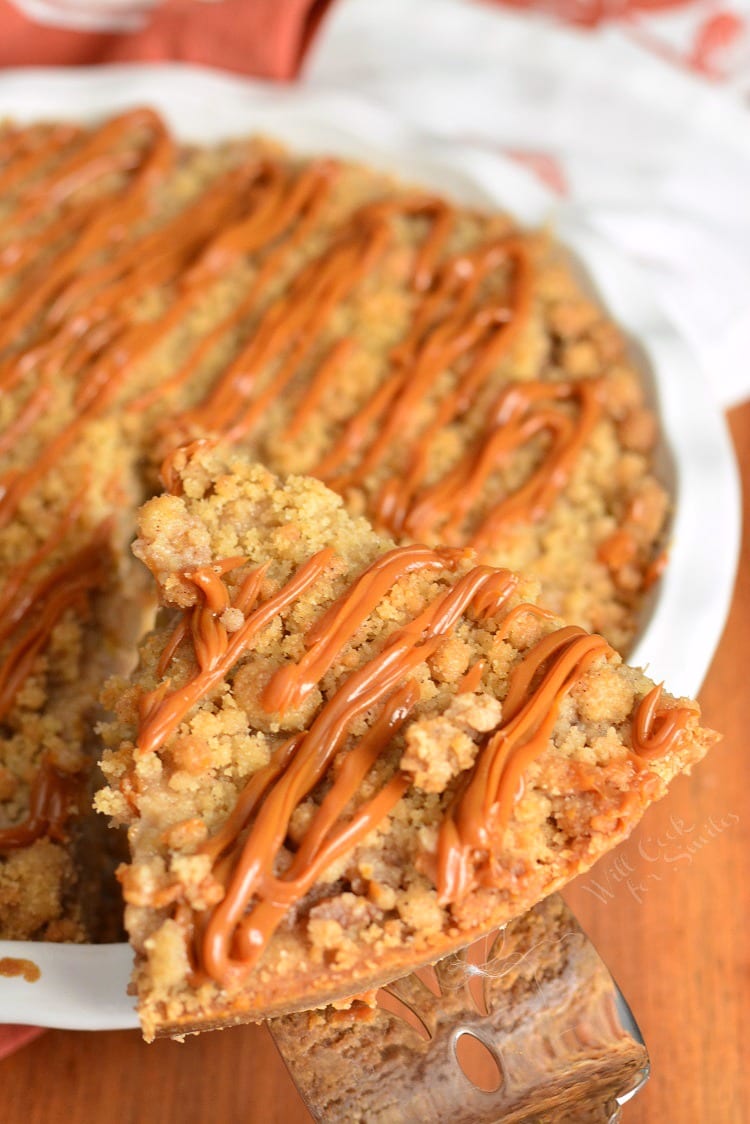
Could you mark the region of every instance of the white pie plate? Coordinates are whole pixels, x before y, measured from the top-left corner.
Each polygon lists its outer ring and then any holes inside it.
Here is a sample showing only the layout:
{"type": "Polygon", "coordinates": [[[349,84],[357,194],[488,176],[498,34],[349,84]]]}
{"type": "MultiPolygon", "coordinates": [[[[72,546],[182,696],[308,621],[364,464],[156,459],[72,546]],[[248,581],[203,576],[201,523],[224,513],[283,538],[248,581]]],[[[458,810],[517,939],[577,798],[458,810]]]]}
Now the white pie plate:
{"type": "MultiPolygon", "coordinates": [[[[645,616],[643,631],[631,660],[667,682],[672,693],[697,694],[721,635],[730,604],[739,549],[740,495],[736,464],[726,425],[690,352],[651,299],[639,270],[618,256],[587,228],[578,211],[566,216],[566,206],[540,186],[523,168],[486,152],[414,134],[387,112],[349,96],[267,86],[190,66],[122,66],[92,69],[7,71],[0,76],[0,114],[25,122],[43,118],[93,119],[142,103],[159,109],[181,139],[207,142],[259,131],[275,136],[302,152],[329,152],[363,161],[448,192],[465,203],[510,210],[524,224],[551,223],[583,269],[591,287],[633,339],[660,414],[664,435],[661,470],[676,499],[669,565],[645,616]]],[[[0,977],[0,1021],[73,1029],[117,1029],[138,1025],[126,988],[132,960],[129,945],[60,945],[0,941],[0,957],[28,958],[42,970],[38,982],[0,977]]]]}

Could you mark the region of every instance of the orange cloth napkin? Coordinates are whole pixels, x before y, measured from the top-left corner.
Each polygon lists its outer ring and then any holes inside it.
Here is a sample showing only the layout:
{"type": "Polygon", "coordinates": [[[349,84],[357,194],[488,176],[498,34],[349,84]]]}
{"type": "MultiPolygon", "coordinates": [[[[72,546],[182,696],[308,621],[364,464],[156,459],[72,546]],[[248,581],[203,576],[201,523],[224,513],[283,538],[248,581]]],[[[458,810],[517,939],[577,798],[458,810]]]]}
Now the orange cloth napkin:
{"type": "Polygon", "coordinates": [[[134,61],[180,60],[215,66],[264,78],[289,79],[295,76],[330,0],[155,0],[132,0],[131,4],[109,0],[31,0],[0,0],[0,66],[37,65],[80,65],[134,61]]]}

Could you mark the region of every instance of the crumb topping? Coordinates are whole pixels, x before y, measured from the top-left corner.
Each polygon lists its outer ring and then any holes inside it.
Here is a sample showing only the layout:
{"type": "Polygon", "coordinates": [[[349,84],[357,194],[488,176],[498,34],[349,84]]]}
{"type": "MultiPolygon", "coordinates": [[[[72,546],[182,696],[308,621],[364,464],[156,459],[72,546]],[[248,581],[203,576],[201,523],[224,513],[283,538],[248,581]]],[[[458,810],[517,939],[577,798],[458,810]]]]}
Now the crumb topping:
{"type": "Polygon", "coordinates": [[[608,643],[534,605],[534,585],[458,550],[394,546],[344,510],[339,499],[314,479],[292,478],[285,484],[234,454],[215,448],[196,452],[177,473],[180,494],[149,501],[135,550],[155,574],[172,613],[144,643],[134,683],[137,703],[107,728],[104,767],[111,786],[98,797],[100,809],[130,823],[132,862],[123,874],[128,926],[139,957],[137,979],[145,1029],[183,1018],[219,1017],[238,1003],[260,1013],[357,990],[360,983],[431,958],[522,911],[618,841],[673,774],[699,758],[712,738],[699,729],[697,708],[661,695],[641,673],[625,667],[608,643]],[[156,969],[177,924],[192,969],[179,983],[156,969]],[[198,570],[184,569],[185,529],[198,521],[209,536],[211,559],[198,570]],[[231,632],[221,623],[228,606],[241,609],[243,624],[231,632]],[[182,479],[202,478],[204,492],[189,496],[182,479]],[[248,738],[263,748],[251,766],[245,756],[248,738]]]}

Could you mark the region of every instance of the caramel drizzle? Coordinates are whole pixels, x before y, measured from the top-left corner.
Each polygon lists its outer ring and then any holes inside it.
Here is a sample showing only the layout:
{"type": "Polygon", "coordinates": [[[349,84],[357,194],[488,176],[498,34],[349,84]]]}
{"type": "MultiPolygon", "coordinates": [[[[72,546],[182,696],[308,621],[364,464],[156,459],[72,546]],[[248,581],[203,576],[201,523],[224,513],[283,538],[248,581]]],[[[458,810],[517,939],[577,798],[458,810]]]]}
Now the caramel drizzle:
{"type": "Polygon", "coordinates": [[[475,693],[479,689],[486,665],[486,661],[480,660],[468,670],[460,680],[457,691],[458,694],[466,694],[475,693]]]}
{"type": "Polygon", "coordinates": [[[310,381],[281,435],[281,440],[292,441],[298,438],[326,396],[335,385],[338,377],[351,355],[354,347],[353,340],[349,338],[343,338],[334,343],[310,381]]]}
{"type": "MultiPolygon", "coordinates": [[[[19,226],[35,216],[37,208],[48,208],[50,201],[62,202],[83,185],[121,168],[121,154],[109,150],[131,130],[150,132],[153,143],[144,149],[128,149],[127,168],[133,172],[127,189],[93,203],[81,204],[82,225],[75,227],[76,239],[55,261],[30,271],[13,293],[0,332],[0,352],[19,337],[25,342],[25,352],[7,355],[0,364],[0,385],[7,391],[28,374],[39,373],[40,383],[3,439],[5,444],[27,432],[46,403],[49,385],[58,377],[92,327],[97,347],[83,354],[88,360],[110,340],[97,319],[96,300],[87,314],[58,324],[70,288],[75,290],[76,274],[108,245],[117,243],[148,207],[152,186],[163,176],[172,162],[173,146],[159,118],[149,110],[137,110],[117,118],[89,134],[83,144],[35,184],[35,192],[10,218],[19,226]],[[26,337],[30,330],[36,334],[31,342],[26,337]]],[[[77,414],[49,441],[28,469],[5,474],[0,501],[0,527],[8,524],[20,504],[76,439],[87,422],[101,413],[118,387],[118,372],[107,366],[105,373],[95,363],[84,377],[83,389],[76,399],[77,414]]]]}
{"type": "Polygon", "coordinates": [[[691,720],[696,718],[696,709],[689,707],[659,708],[663,686],[659,684],[653,687],[641,701],[635,713],[631,735],[632,751],[641,758],[648,760],[661,757],[674,749],[691,720]]]}
{"type": "MultiPolygon", "coordinates": [[[[53,630],[67,610],[74,608],[80,612],[85,609],[87,596],[92,590],[102,587],[106,580],[108,559],[101,534],[93,542],[59,565],[34,588],[18,592],[16,606],[10,608],[2,626],[2,637],[6,637],[19,621],[28,619],[29,625],[25,632],[10,649],[0,666],[0,721],[10,711],[18,691],[31,672],[37,658],[49,643],[53,630]]],[[[51,549],[49,542],[35,557],[51,549]]],[[[11,589],[17,579],[11,581],[11,589]]],[[[4,590],[3,599],[8,596],[4,590]]]]}
{"type": "Polygon", "coordinates": [[[0,176],[0,191],[7,196],[22,180],[32,177],[39,168],[49,161],[52,152],[60,148],[64,148],[81,135],[79,126],[64,123],[53,125],[36,125],[21,129],[11,129],[3,133],[0,150],[0,157],[6,164],[0,176]]]}
{"type": "MultiPolygon", "coordinates": [[[[7,641],[21,627],[28,625],[0,662],[0,721],[8,715],[19,691],[33,669],[36,660],[48,645],[55,627],[68,610],[85,611],[89,593],[102,586],[106,580],[107,564],[105,542],[108,531],[107,523],[100,527],[89,545],[58,565],[37,582],[31,581],[33,573],[59,549],[81,512],[83,501],[83,491],[72,500],[57,527],[30,556],[11,570],[0,594],[0,643],[7,641]]],[[[42,836],[62,841],[66,821],[80,788],[80,780],[60,771],[45,757],[31,786],[29,814],[24,822],[0,831],[0,851],[27,846],[42,836]]]]}
{"type": "MultiPolygon", "coordinates": [[[[206,567],[184,576],[196,584],[206,600],[196,606],[192,614],[191,631],[197,641],[196,656],[199,666],[197,673],[183,686],[170,692],[168,680],[143,697],[141,717],[137,746],[142,753],[156,751],[174,731],[192,707],[223,679],[263,628],[316,581],[332,563],[335,557],[334,552],[328,548],[320,551],[304,564],[290,582],[278,593],[253,609],[260,592],[267,566],[252,570],[243,580],[231,605],[246,614],[243,625],[230,637],[217,615],[217,572],[211,573],[211,567],[206,567]]],[[[231,559],[217,565],[236,567],[243,560],[231,559]]],[[[222,597],[223,612],[227,605],[222,597]]]]}
{"type": "Polygon", "coordinates": [[[358,485],[381,464],[396,440],[409,432],[411,417],[441,371],[454,367],[459,371],[455,386],[439,403],[432,421],[409,442],[405,471],[390,476],[371,506],[375,522],[393,532],[420,539],[440,528],[442,541],[488,545],[511,521],[540,518],[547,513],[566,482],[601,413],[599,380],[571,383],[533,382],[506,386],[491,409],[486,429],[455,467],[428,485],[431,447],[445,428],[465,411],[514,342],[530,314],[533,276],[525,247],[507,239],[454,258],[441,268],[434,286],[419,309],[409,335],[393,353],[391,374],[349,425],[314,472],[339,491],[358,485]],[[492,506],[472,535],[462,528],[472,506],[480,503],[489,477],[540,433],[550,438],[548,451],[524,485],[492,506]],[[498,267],[512,267],[509,293],[477,303],[480,286],[498,267]],[[577,419],[559,408],[569,402],[578,405],[577,419]],[[360,460],[347,471],[342,466],[354,457],[360,460]],[[378,432],[367,447],[368,436],[377,424],[378,432]]]}
{"type": "MultiPolygon", "coordinates": [[[[200,405],[180,416],[169,426],[174,435],[196,428],[215,433],[234,441],[247,437],[268,408],[278,400],[311,350],[337,307],[372,270],[392,237],[389,220],[398,215],[428,219],[432,225],[416,256],[412,271],[412,286],[419,291],[428,287],[432,280],[436,260],[453,224],[453,210],[442,201],[425,196],[403,200],[378,202],[361,207],[340,236],[319,256],[302,269],[284,294],[267,309],[249,343],[232,362],[200,405]],[[257,387],[265,370],[277,363],[278,367],[262,389],[257,387]]],[[[346,338],[336,341],[302,397],[288,427],[297,434],[340,368],[353,342],[346,338]]],[[[218,326],[182,370],[170,382],[170,386],[181,385],[237,319],[234,315],[218,326]]],[[[242,317],[256,304],[257,293],[254,289],[237,312],[242,317]]]]}
{"type": "Polygon", "coordinates": [[[266,311],[249,343],[232,362],[202,404],[179,419],[177,424],[220,433],[229,440],[239,440],[249,433],[263,414],[283,392],[316,342],[318,336],[338,305],[370,271],[385,248],[387,236],[386,227],[374,225],[357,229],[337,242],[322,257],[303,269],[284,294],[266,311]],[[280,361],[270,383],[255,394],[260,376],[270,365],[280,361]]]}
{"type": "Polygon", "coordinates": [[[80,779],[60,771],[45,759],[40,765],[32,782],[28,815],[24,821],[11,827],[0,829],[0,853],[28,846],[43,836],[60,842],[66,838],[65,827],[71,810],[80,792],[81,784],[80,779]]]}
{"type": "MultiPolygon", "coordinates": [[[[142,146],[137,143],[131,146],[120,143],[141,128],[163,138],[166,134],[160,118],[150,109],[138,109],[124,113],[105,122],[99,127],[88,132],[77,130],[69,134],[69,143],[60,149],[60,138],[57,130],[53,131],[44,146],[39,147],[37,160],[48,161],[57,151],[60,156],[41,177],[33,182],[9,216],[16,226],[24,225],[37,218],[44,218],[51,213],[50,208],[67,202],[80,190],[107,176],[140,167],[143,157],[142,146]]],[[[91,205],[89,200],[87,205],[90,213],[91,205]]]]}
{"type": "Polygon", "coordinates": [[[326,611],[305,637],[306,654],[299,662],[279,669],[267,685],[261,698],[266,712],[282,714],[298,708],[334,663],[341,651],[395,583],[408,574],[427,569],[438,571],[448,567],[452,569],[462,556],[462,551],[447,549],[434,550],[415,545],[406,554],[402,548],[396,548],[383,555],[370,565],[347,592],[326,611]]]}
{"type": "Polygon", "coordinates": [[[0,332],[0,349],[4,348],[28,328],[34,319],[77,269],[81,268],[89,256],[108,244],[122,240],[130,225],[140,217],[146,199],[154,183],[163,176],[173,160],[173,145],[160,119],[150,110],[136,110],[116,118],[88,134],[80,150],[75,149],[70,157],[53,168],[35,187],[30,199],[20,204],[6,221],[21,227],[53,205],[63,204],[73,192],[98,178],[116,171],[132,171],[129,189],[119,193],[114,201],[109,193],[104,199],[80,204],[80,224],[73,223],[76,239],[51,266],[45,264],[33,270],[7,302],[12,308],[6,312],[0,332]],[[123,153],[115,147],[121,138],[134,129],[146,129],[153,134],[153,144],[143,152],[126,148],[123,153]]]}
{"type": "MultiPolygon", "coordinates": [[[[199,341],[175,372],[158,387],[134,399],[129,408],[136,410],[146,409],[165,394],[174,391],[188,382],[228,333],[242,325],[255,309],[267,286],[284,267],[287,257],[302,245],[313,229],[337,174],[337,165],[331,160],[320,160],[309,165],[297,179],[288,182],[273,165],[265,165],[266,176],[262,184],[262,194],[257,194],[257,206],[248,219],[230,230],[218,233],[215,246],[209,247],[202,262],[189,276],[191,284],[198,289],[207,279],[210,267],[218,274],[242,254],[249,254],[271,246],[241,302],[199,341]]],[[[169,420],[168,429],[174,433],[189,426],[201,410],[195,409],[169,420]]]]}
{"type": "Polygon", "coordinates": [[[463,359],[472,358],[454,390],[444,398],[428,431],[412,446],[411,459],[421,464],[431,438],[468,406],[495,365],[510,346],[530,313],[532,274],[524,246],[511,240],[494,242],[448,260],[439,269],[434,282],[419,305],[409,333],[392,353],[390,373],[370,400],[345,427],[341,436],[317,468],[315,473],[339,490],[360,483],[382,460],[396,436],[403,440],[404,432],[408,434],[414,409],[428,394],[438,374],[463,359]],[[480,287],[498,268],[505,271],[510,263],[513,269],[509,292],[477,304],[480,287]],[[356,466],[344,471],[344,465],[357,457],[356,466]]]}
{"type": "Polygon", "coordinates": [[[217,442],[213,439],[201,438],[187,445],[175,448],[164,459],[160,467],[159,477],[165,491],[177,496],[183,494],[183,485],[180,473],[180,465],[186,465],[199,450],[207,451],[216,446],[217,442]]]}
{"type": "MultiPolygon", "coordinates": [[[[481,617],[497,612],[515,587],[516,579],[504,571],[478,566],[441,594],[421,614],[391,637],[381,653],[347,679],[322,708],[308,731],[287,741],[267,768],[251,778],[228,825],[205,848],[215,861],[215,872],[228,880],[225,897],[205,924],[199,943],[201,964],[212,978],[222,980],[251,969],[288,908],[302,897],[322,871],[338,857],[347,853],[389,814],[408,786],[407,779],[396,773],[373,798],[361,804],[343,824],[339,820],[364,779],[421,697],[412,672],[434,653],[468,607],[481,617]],[[313,819],[290,866],[280,877],[274,874],[275,858],[288,832],[290,818],[299,801],[316,785],[348,738],[353,722],[370,710],[380,711],[368,732],[350,749],[334,784],[313,819]],[[238,839],[243,830],[248,834],[240,850],[238,839]]],[[[324,675],[341,646],[351,638],[394,582],[419,568],[454,569],[458,553],[409,546],[390,553],[371,566],[308,635],[308,653],[299,664],[282,669],[270,682],[262,703],[269,711],[278,706],[297,705],[310,689],[312,674],[324,675]]],[[[199,672],[179,701],[179,713],[170,713],[172,729],[209,683],[205,672],[199,672]]],[[[264,615],[266,621],[292,603],[303,568],[273,599],[273,613],[264,615]]],[[[143,749],[157,744],[146,728],[154,712],[148,695],[137,743],[143,749]]],[[[206,605],[192,611],[194,621],[206,605]]],[[[165,700],[160,696],[155,705],[162,708],[165,700]]],[[[231,667],[236,655],[225,661],[231,667]]]]}
{"type": "Polygon", "coordinates": [[[42,380],[32,392],[16,418],[0,435],[0,456],[4,455],[13,448],[17,441],[29,430],[45,411],[49,403],[52,393],[52,389],[48,382],[42,380]]]}
{"type": "MultiPolygon", "coordinates": [[[[494,885],[493,863],[512,813],[514,803],[523,789],[523,773],[548,745],[565,696],[595,660],[613,651],[602,637],[591,635],[576,626],[567,626],[549,634],[532,647],[511,673],[508,692],[503,705],[503,724],[486,744],[443,821],[439,835],[437,880],[439,899],[443,904],[458,901],[478,886],[494,885]]],[[[696,712],[693,708],[682,707],[659,710],[662,687],[658,684],[638,703],[632,720],[631,737],[632,752],[639,758],[650,760],[673,751],[696,712]]]]}
{"type": "MultiPolygon", "coordinates": [[[[95,391],[116,371],[123,382],[123,368],[128,359],[126,370],[162,339],[189,310],[198,295],[189,289],[159,321],[128,324],[121,311],[125,303],[153,288],[177,281],[214,236],[215,226],[228,221],[239,212],[242,194],[254,180],[256,169],[241,168],[220,178],[198,200],[157,230],[146,235],[102,264],[92,264],[87,258],[85,271],[68,270],[39,326],[47,330],[32,350],[26,352],[19,361],[10,359],[1,373],[6,389],[29,371],[58,375],[63,369],[81,367],[85,372],[76,396],[76,405],[83,409],[95,396],[95,391]]],[[[99,253],[102,247],[97,243],[90,247],[90,257],[99,253]]],[[[126,194],[132,205],[138,201],[138,192],[133,199],[126,194]]]]}
{"type": "MultiPolygon", "coordinates": [[[[208,234],[218,225],[219,231],[208,243],[195,265],[187,271],[183,283],[187,290],[180,309],[160,325],[160,340],[170,332],[210,284],[241,257],[261,250],[278,242],[268,253],[247,293],[238,306],[216,327],[194,346],[189,356],[176,371],[157,388],[138,397],[130,404],[129,409],[137,411],[149,407],[165,393],[177,388],[189,379],[228,330],[240,324],[250,312],[288,253],[304,240],[325,200],[335,169],[328,161],[312,164],[295,180],[288,181],[277,166],[265,162],[252,172],[252,191],[247,206],[250,213],[222,230],[221,223],[212,223],[205,228],[208,234]]],[[[195,205],[200,212],[203,203],[200,199],[195,205]]],[[[178,420],[171,420],[170,425],[178,425],[178,420]]]]}
{"type": "Polygon", "coordinates": [[[55,583],[56,579],[54,573],[37,585],[29,582],[30,577],[35,570],[58,549],[80,514],[83,500],[83,493],[79,493],[68,507],[55,531],[44,540],[33,554],[10,571],[0,594],[0,642],[4,641],[22,619],[33,602],[43,596],[55,583]]]}
{"type": "MultiPolygon", "coordinates": [[[[305,732],[293,735],[277,749],[268,765],[251,776],[224,825],[198,851],[210,857],[215,877],[225,888],[218,906],[194,917],[178,903],[177,913],[191,933],[196,979],[209,977],[224,986],[241,980],[256,965],[278,925],[332,863],[346,855],[389,815],[408,787],[409,780],[389,761],[390,776],[375,795],[356,804],[362,783],[393,742],[421,697],[416,669],[433,655],[467,610],[480,620],[500,614],[518,581],[506,571],[478,565],[437,595],[416,618],[395,631],[376,655],[336,687],[305,732]],[[346,745],[336,776],[286,868],[279,874],[276,864],[296,807],[316,786],[346,745]],[[376,714],[367,732],[351,744],[352,725],[368,713],[376,714]]],[[[563,698],[596,660],[612,653],[605,640],[573,626],[553,630],[529,649],[511,673],[501,726],[484,743],[472,769],[463,777],[440,826],[436,882],[442,903],[456,902],[477,887],[497,885],[496,859],[528,766],[548,747],[563,698]]],[[[180,621],[160,661],[166,667],[181,640],[192,634],[199,669],[183,688],[167,694],[168,683],[144,696],[137,744],[142,752],[160,748],[195,704],[229,671],[265,625],[292,605],[301,588],[309,588],[333,562],[332,551],[316,554],[274,596],[257,606],[261,571],[253,570],[241,580],[232,599],[222,577],[243,563],[235,557],[183,576],[201,593],[199,603],[180,621]],[[249,614],[241,630],[229,639],[219,618],[231,604],[249,614]]],[[[298,708],[395,583],[417,570],[453,571],[465,557],[462,551],[407,545],[379,557],[319,619],[306,635],[303,658],[276,671],[260,699],[267,714],[298,708]]],[[[659,688],[640,703],[633,720],[633,753],[644,755],[668,752],[684,729],[693,711],[658,712],[659,688]]],[[[547,622],[555,619],[549,611],[521,602],[501,617],[494,638],[502,640],[525,613],[547,622]]],[[[464,675],[459,691],[478,690],[484,668],[481,660],[464,675]]]]}
{"type": "MultiPolygon", "coordinates": [[[[483,433],[458,463],[438,480],[419,491],[416,471],[389,480],[382,490],[378,505],[379,520],[393,531],[419,538],[438,532],[446,542],[468,542],[477,549],[491,544],[508,524],[521,520],[538,520],[548,513],[564,486],[601,413],[599,380],[587,380],[576,383],[531,382],[507,387],[500,394],[483,433]],[[540,462],[523,484],[493,505],[471,533],[463,529],[472,509],[486,500],[483,493],[493,473],[507,463],[518,449],[528,445],[536,436],[546,434],[550,444],[540,462]],[[577,403],[578,417],[564,414],[557,403],[577,403]]],[[[423,480],[427,465],[423,458],[420,466],[423,480]]]]}
{"type": "Polygon", "coordinates": [[[665,546],[656,556],[647,567],[644,575],[642,587],[644,592],[648,591],[659,579],[663,574],[666,569],[669,559],[669,548],[665,546]]]}
{"type": "Polygon", "coordinates": [[[494,884],[492,864],[508,823],[524,772],[548,745],[564,698],[594,660],[612,652],[606,641],[575,626],[568,626],[550,633],[532,647],[512,671],[507,695],[504,701],[502,726],[489,739],[478,755],[473,770],[446,814],[439,833],[437,882],[439,899],[443,904],[458,901],[478,886],[494,884]]]}
{"type": "MultiPolygon", "coordinates": [[[[209,918],[202,935],[200,951],[204,968],[211,977],[224,982],[233,976],[246,974],[257,962],[271,936],[290,908],[302,898],[325,869],[339,858],[347,854],[389,815],[408,787],[408,779],[395,774],[374,797],[360,804],[349,820],[339,823],[341,814],[384,749],[391,743],[419,697],[419,686],[411,679],[394,693],[366,735],[351,749],[337,780],[317,812],[291,865],[280,877],[273,876],[274,861],[288,829],[289,818],[302,795],[319,779],[334,753],[319,743],[314,749],[311,743],[318,733],[313,727],[301,740],[284,772],[270,785],[250,827],[246,841],[230,872],[225,897],[209,918]],[[255,904],[247,914],[247,905],[255,898],[255,904]],[[282,818],[278,825],[272,821],[275,814],[282,818]]],[[[335,746],[338,750],[348,731],[337,729],[335,746]]]]}

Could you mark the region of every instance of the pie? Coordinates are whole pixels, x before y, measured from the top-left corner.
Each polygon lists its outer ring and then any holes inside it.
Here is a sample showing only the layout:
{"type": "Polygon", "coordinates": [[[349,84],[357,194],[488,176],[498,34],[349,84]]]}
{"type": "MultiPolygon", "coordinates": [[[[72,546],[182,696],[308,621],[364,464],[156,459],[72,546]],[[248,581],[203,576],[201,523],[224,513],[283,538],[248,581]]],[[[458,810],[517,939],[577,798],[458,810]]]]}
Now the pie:
{"type": "Polygon", "coordinates": [[[536,581],[541,605],[626,651],[637,631],[644,597],[664,565],[669,499],[653,468],[657,424],[622,334],[588,291],[565,251],[546,232],[521,230],[506,214],[486,214],[344,160],[297,157],[263,137],[202,148],[178,143],[157,113],[140,107],[87,128],[70,122],[0,125],[0,887],[0,938],[82,940],[116,936],[118,911],[108,906],[118,839],[89,809],[101,747],[96,731],[104,682],[134,666],[137,643],[153,620],[153,595],[129,548],[137,507],[160,490],[159,466],[178,464],[180,449],[228,448],[280,476],[312,474],[340,495],[350,518],[366,517],[381,541],[451,553],[474,549],[478,564],[511,568],[536,581]]]}

